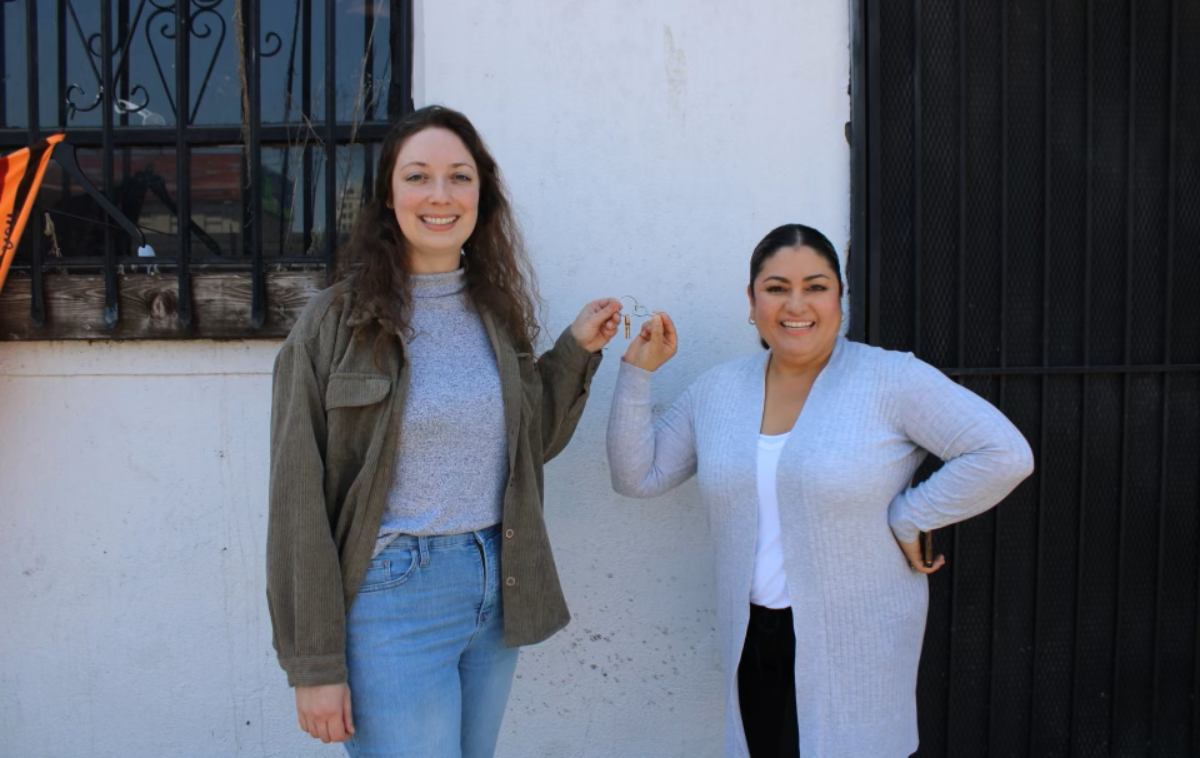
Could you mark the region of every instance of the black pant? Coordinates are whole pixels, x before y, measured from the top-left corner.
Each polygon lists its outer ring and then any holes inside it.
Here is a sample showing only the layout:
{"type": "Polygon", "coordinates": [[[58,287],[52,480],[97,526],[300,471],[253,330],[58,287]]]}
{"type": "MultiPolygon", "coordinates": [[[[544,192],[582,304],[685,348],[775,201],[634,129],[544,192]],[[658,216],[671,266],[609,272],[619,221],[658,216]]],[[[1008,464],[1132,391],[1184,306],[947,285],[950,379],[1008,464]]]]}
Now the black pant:
{"type": "Polygon", "coordinates": [[[749,622],[741,660],[738,669],[738,686],[741,714],[751,758],[795,758],[799,755],[794,671],[795,657],[795,641],[791,608],[771,609],[751,604],[749,622]]]}

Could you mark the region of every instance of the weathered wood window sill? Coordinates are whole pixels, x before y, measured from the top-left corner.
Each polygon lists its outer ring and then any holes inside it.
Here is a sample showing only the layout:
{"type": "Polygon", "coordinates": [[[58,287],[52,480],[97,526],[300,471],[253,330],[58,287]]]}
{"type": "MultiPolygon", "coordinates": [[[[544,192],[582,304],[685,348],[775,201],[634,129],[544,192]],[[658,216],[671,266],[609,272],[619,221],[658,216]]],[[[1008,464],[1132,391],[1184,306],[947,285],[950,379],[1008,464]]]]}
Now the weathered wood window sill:
{"type": "Polygon", "coordinates": [[[251,273],[192,271],[193,319],[188,329],[180,326],[175,312],[178,299],[178,282],[175,276],[138,274],[120,276],[119,319],[111,328],[104,320],[104,275],[44,275],[46,314],[45,325],[35,326],[31,318],[31,279],[11,274],[0,293],[0,341],[52,340],[233,339],[260,339],[285,337],[308,300],[326,284],[325,271],[274,272],[267,275],[267,314],[265,323],[257,329],[251,325],[251,273]]]}

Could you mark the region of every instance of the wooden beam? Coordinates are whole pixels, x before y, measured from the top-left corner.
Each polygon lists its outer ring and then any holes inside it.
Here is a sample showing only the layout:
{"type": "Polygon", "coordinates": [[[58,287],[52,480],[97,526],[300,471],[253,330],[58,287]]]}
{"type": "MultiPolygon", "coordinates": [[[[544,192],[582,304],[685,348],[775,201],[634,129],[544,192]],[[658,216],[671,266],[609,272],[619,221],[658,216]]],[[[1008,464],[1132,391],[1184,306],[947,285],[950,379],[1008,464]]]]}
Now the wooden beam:
{"type": "Polygon", "coordinates": [[[192,272],[193,322],[190,328],[182,329],[176,320],[177,278],[166,275],[133,274],[120,277],[119,320],[111,330],[104,321],[104,284],[103,275],[45,275],[46,325],[34,328],[31,321],[31,283],[28,277],[10,276],[0,295],[0,340],[245,339],[284,338],[309,299],[325,286],[325,272],[271,272],[267,279],[267,320],[259,330],[250,327],[251,280],[249,273],[214,273],[192,272]]]}

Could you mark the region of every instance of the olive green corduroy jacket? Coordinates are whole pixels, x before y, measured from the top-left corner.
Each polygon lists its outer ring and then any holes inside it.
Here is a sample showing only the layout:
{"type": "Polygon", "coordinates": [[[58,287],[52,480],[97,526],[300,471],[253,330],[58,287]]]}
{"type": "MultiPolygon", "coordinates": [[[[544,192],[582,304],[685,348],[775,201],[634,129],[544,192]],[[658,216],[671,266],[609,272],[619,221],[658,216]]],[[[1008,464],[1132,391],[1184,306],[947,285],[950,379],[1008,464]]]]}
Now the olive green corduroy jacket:
{"type": "MultiPolygon", "coordinates": [[[[394,470],[409,375],[401,339],[375,365],[373,332],[360,340],[352,338],[350,295],[344,282],[319,293],[306,307],[276,358],[273,384],[267,573],[267,592],[276,652],[291,686],[346,682],[345,621],[373,552],[394,470]]],[[[541,642],[570,621],[543,520],[543,463],[565,448],[581,416],[601,354],[585,352],[567,330],[540,359],[516,350],[507,333],[484,311],[481,315],[497,358],[506,418],[509,471],[503,506],[501,571],[506,644],[511,647],[541,642]]]]}

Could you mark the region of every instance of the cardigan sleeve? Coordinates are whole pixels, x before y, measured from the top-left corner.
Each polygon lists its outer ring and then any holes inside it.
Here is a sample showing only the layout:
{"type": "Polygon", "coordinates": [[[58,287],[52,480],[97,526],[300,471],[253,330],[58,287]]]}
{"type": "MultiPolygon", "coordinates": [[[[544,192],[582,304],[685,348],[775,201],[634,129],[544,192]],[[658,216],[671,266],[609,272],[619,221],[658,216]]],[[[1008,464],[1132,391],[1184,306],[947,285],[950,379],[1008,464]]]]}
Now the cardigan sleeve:
{"type": "Polygon", "coordinates": [[[647,498],[659,495],[682,483],[697,472],[696,444],[691,405],[693,401],[694,385],[675,401],[657,421],[653,421],[650,394],[652,373],[622,361],[616,384],[607,433],[607,449],[613,489],[624,496],[647,498]]]}
{"type": "Polygon", "coordinates": [[[602,352],[587,352],[571,334],[569,327],[561,333],[552,349],[541,355],[536,365],[542,382],[541,425],[544,461],[549,461],[560,453],[571,439],[584,410],[589,394],[590,383],[602,359],[602,352]]]}
{"type": "Polygon", "coordinates": [[[332,534],[324,489],[324,442],[326,437],[324,401],[311,357],[304,341],[288,339],[275,361],[273,385],[267,559],[267,593],[273,628],[273,645],[291,686],[332,684],[346,681],[345,646],[345,607],[339,558],[332,534]]]}
{"type": "Polygon", "coordinates": [[[944,527],[982,512],[999,502],[1033,471],[1032,451],[1021,433],[999,410],[982,398],[951,380],[935,368],[908,354],[897,368],[893,403],[902,433],[918,445],[943,460],[945,464],[927,480],[898,494],[889,506],[889,522],[896,538],[902,542],[917,541],[920,532],[944,527]]]}

